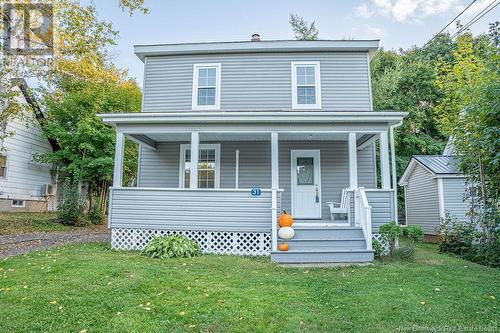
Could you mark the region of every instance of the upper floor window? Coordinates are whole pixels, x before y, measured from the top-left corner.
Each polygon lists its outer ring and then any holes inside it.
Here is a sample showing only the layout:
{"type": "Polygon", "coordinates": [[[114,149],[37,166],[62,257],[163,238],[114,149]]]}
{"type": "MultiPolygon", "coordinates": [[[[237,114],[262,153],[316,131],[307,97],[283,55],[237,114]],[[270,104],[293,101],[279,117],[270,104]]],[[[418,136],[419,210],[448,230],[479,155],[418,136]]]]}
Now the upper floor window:
{"type": "Polygon", "coordinates": [[[193,68],[193,89],[192,110],[214,110],[220,108],[220,100],[221,64],[195,64],[193,68]]]}
{"type": "Polygon", "coordinates": [[[320,62],[292,62],[292,109],[321,109],[321,104],[320,62]]]}
{"type": "Polygon", "coordinates": [[[0,178],[6,178],[7,170],[7,157],[4,155],[0,155],[0,178]]]}

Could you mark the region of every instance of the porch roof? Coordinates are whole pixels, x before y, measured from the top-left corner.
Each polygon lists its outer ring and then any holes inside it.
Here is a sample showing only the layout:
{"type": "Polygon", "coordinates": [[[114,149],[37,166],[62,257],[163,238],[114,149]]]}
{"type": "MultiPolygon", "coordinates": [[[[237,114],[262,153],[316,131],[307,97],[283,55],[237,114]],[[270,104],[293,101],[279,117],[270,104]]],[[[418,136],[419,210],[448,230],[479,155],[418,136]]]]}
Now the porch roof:
{"type": "Polygon", "coordinates": [[[136,113],[121,113],[99,114],[104,122],[116,127],[121,125],[130,124],[242,124],[310,124],[341,123],[384,123],[388,125],[398,124],[408,114],[405,112],[398,112],[388,111],[380,112],[324,111],[247,111],[241,112],[237,111],[231,112],[209,111],[191,111],[189,112],[180,112],[150,113],[146,112],[136,113]]]}

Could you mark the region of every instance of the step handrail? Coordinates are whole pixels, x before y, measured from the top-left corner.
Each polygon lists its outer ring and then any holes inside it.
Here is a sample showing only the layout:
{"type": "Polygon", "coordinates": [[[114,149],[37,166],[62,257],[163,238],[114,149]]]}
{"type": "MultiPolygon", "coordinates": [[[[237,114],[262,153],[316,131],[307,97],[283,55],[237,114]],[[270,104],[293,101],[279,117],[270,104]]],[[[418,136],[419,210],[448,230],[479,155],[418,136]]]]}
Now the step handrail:
{"type": "Polygon", "coordinates": [[[359,215],[359,221],[363,231],[364,236],[366,243],[366,250],[372,250],[372,227],[371,216],[372,218],[371,209],[372,207],[369,205],[365,190],[364,188],[358,188],[354,190],[355,196],[355,212],[358,217],[359,215]]]}

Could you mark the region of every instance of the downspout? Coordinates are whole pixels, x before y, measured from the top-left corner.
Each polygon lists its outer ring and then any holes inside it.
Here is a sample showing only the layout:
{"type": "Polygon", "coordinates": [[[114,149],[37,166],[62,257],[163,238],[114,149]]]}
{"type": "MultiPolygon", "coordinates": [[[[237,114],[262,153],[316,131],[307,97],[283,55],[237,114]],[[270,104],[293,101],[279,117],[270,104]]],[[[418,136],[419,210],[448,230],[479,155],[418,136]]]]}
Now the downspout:
{"type": "Polygon", "coordinates": [[[389,135],[390,135],[391,157],[392,178],[393,194],[394,206],[395,220],[397,224],[398,222],[398,213],[397,190],[397,182],[395,153],[394,134],[394,129],[402,125],[404,121],[400,121],[400,122],[390,126],[390,130],[389,135]]]}

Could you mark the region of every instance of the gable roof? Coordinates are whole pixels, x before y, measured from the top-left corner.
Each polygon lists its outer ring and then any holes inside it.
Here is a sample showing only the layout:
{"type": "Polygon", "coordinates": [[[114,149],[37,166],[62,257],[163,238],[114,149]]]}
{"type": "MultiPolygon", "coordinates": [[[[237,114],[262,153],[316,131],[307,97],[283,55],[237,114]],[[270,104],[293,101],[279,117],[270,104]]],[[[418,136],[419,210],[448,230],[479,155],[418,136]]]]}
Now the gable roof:
{"type": "Polygon", "coordinates": [[[413,155],[398,183],[401,186],[405,186],[413,170],[417,164],[422,166],[428,171],[435,176],[440,177],[454,175],[460,176],[462,175],[458,168],[458,160],[456,156],[438,155],[413,155]]]}
{"type": "Polygon", "coordinates": [[[460,173],[458,170],[458,161],[455,156],[437,155],[416,155],[412,157],[414,158],[435,174],[455,174],[460,173]]]}
{"type": "Polygon", "coordinates": [[[146,56],[160,56],[183,55],[229,53],[251,53],[274,52],[318,52],[341,51],[354,51],[373,52],[377,50],[379,46],[379,40],[316,40],[312,41],[306,40],[270,40],[256,42],[246,41],[224,42],[187,43],[169,44],[134,45],[134,52],[143,62],[146,56]]]}
{"type": "MultiPolygon", "coordinates": [[[[30,92],[28,86],[26,82],[23,78],[15,78],[11,80],[13,87],[18,86],[25,99],[32,109],[36,118],[41,126],[46,119],[45,116],[40,107],[30,92]]],[[[53,150],[56,151],[60,149],[59,144],[53,139],[47,138],[53,150]]]]}

